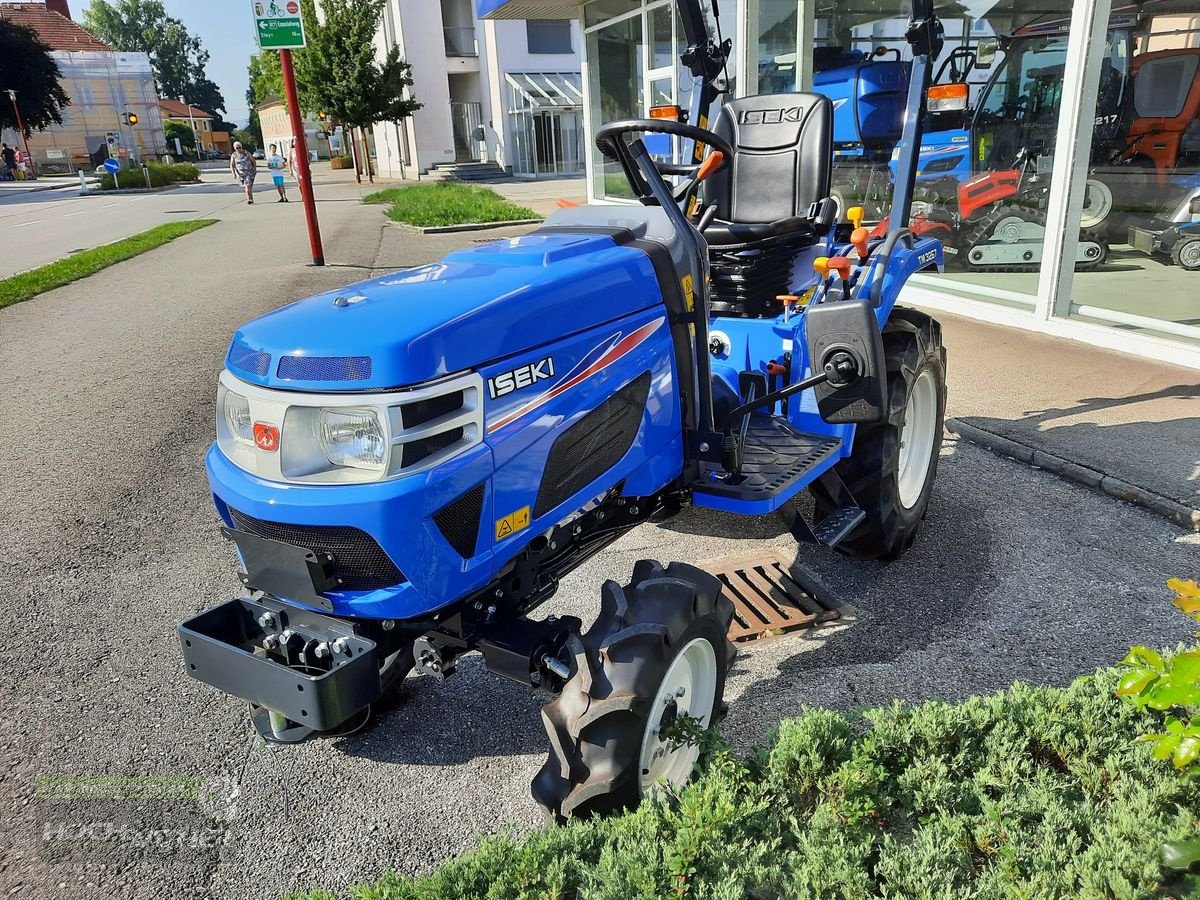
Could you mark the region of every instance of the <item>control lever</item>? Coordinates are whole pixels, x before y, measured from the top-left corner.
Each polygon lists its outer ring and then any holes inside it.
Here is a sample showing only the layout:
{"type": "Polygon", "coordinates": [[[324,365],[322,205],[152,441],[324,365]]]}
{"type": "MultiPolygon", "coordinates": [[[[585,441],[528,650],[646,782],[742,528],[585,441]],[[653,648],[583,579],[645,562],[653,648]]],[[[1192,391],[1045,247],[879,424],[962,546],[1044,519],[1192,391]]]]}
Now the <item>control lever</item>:
{"type": "Polygon", "coordinates": [[[851,280],[851,272],[853,264],[849,257],[841,256],[829,257],[827,263],[828,269],[837,273],[841,280],[843,291],[843,299],[850,300],[850,290],[852,286],[851,280]]]}
{"type": "Polygon", "coordinates": [[[860,264],[864,265],[867,263],[870,251],[869,246],[870,232],[865,227],[858,227],[851,233],[851,241],[858,254],[860,264]]]}

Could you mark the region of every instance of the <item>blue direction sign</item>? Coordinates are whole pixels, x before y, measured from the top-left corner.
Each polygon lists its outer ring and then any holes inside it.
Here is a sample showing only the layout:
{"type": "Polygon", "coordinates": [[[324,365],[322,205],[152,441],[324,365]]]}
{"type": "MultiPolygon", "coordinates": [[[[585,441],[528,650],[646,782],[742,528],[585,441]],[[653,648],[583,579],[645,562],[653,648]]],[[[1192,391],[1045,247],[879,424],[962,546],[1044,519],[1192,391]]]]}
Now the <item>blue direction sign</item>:
{"type": "Polygon", "coordinates": [[[116,159],[110,158],[103,161],[103,166],[106,171],[111,174],[116,174],[120,169],[120,162],[116,159]]]}

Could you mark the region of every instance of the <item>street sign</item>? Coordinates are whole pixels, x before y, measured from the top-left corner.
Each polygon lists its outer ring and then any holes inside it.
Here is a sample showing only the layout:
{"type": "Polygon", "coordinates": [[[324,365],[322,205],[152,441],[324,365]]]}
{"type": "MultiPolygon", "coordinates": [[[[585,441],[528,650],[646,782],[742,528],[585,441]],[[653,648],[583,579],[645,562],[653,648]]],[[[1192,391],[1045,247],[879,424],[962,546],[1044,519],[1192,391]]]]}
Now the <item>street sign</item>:
{"type": "Polygon", "coordinates": [[[257,39],[259,47],[264,50],[299,49],[305,47],[305,40],[301,12],[298,0],[252,0],[252,7],[256,24],[257,39]]]}
{"type": "Polygon", "coordinates": [[[120,164],[118,160],[113,158],[104,160],[103,167],[108,173],[115,175],[120,169],[120,164]]]}

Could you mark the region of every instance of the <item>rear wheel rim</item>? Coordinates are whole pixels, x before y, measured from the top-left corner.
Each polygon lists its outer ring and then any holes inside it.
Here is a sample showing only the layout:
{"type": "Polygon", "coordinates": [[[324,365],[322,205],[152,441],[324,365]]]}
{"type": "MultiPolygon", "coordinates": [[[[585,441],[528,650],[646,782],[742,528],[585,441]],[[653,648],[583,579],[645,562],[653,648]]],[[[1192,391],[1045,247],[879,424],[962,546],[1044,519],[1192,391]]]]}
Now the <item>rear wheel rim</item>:
{"type": "Polygon", "coordinates": [[[911,509],[916,505],[924,490],[931,464],[936,439],[937,409],[937,385],[932,369],[926,368],[919,375],[910,392],[900,433],[900,446],[898,464],[898,492],[901,505],[906,509],[911,509]]]}
{"type": "Polygon", "coordinates": [[[644,732],[640,756],[640,788],[642,795],[651,792],[661,781],[677,789],[688,781],[700,754],[700,748],[693,745],[679,745],[662,735],[670,720],[686,715],[697,719],[704,728],[710,724],[717,691],[717,670],[716,651],[706,638],[694,638],[670,662],[656,695],[651,701],[651,709],[644,732]]]}
{"type": "Polygon", "coordinates": [[[1108,217],[1113,205],[1113,197],[1111,189],[1104,183],[1095,179],[1090,179],[1086,182],[1084,205],[1081,215],[1080,227],[1084,229],[1096,228],[1108,217]]]}
{"type": "Polygon", "coordinates": [[[1183,267],[1190,269],[1200,268],[1200,241],[1190,241],[1180,249],[1179,255],[1180,263],[1183,267]]]}

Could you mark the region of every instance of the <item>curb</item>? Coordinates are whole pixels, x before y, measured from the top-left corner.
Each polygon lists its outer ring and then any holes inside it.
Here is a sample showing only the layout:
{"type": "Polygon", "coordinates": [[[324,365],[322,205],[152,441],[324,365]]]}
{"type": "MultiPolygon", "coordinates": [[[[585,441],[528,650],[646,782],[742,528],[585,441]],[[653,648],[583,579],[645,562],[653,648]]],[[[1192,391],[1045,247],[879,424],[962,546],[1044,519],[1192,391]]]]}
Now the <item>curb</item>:
{"type": "Polygon", "coordinates": [[[1117,499],[1145,508],[1193,532],[1200,532],[1200,511],[1170,498],[1102,472],[951,418],[946,418],[944,427],[949,432],[992,451],[1053,473],[1063,478],[1097,490],[1117,499]]]}
{"type": "Polygon", "coordinates": [[[406,231],[422,234],[452,233],[479,230],[486,230],[514,226],[541,224],[545,219],[533,219],[511,220],[483,223],[467,223],[454,225],[421,227],[399,222],[391,222],[392,225],[406,231]]]}
{"type": "Polygon", "coordinates": [[[196,182],[178,182],[167,185],[149,188],[138,188],[126,189],[116,188],[107,190],[98,188],[79,192],[80,197],[104,197],[116,195],[141,194],[156,193],[167,191],[181,187],[204,183],[196,180],[196,182]]]}

